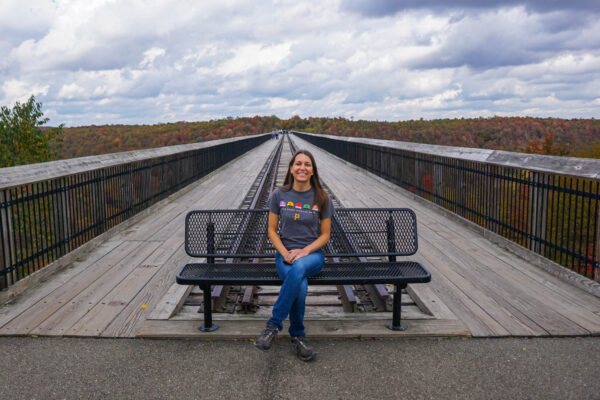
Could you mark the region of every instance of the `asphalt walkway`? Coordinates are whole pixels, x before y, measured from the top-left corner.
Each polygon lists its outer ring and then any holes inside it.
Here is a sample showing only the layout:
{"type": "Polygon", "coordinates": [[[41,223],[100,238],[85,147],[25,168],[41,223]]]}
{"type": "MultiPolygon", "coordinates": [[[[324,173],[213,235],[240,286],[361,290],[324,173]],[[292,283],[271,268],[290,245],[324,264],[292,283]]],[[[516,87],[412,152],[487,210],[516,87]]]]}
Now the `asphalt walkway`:
{"type": "Polygon", "coordinates": [[[216,342],[176,340],[52,338],[4,337],[0,339],[2,399],[176,399],[222,398],[271,399],[485,399],[600,399],[600,337],[577,338],[491,339],[421,339],[350,341],[315,341],[314,345],[320,354],[315,362],[304,363],[296,359],[287,342],[279,342],[268,352],[257,351],[249,341],[216,342]]]}

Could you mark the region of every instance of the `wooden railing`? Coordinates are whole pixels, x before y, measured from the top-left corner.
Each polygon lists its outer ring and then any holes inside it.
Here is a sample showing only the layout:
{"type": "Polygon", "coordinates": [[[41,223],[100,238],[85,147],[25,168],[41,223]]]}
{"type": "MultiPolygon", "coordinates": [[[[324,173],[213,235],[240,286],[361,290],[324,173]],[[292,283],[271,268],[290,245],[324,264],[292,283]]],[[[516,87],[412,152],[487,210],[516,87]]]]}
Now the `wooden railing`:
{"type": "Polygon", "coordinates": [[[393,141],[344,137],[293,132],[302,138],[334,154],[406,189],[415,194],[479,226],[487,232],[492,232],[552,261],[589,278],[599,281],[600,216],[600,160],[579,158],[538,155],[501,151],[410,143],[393,141]]]}
{"type": "Polygon", "coordinates": [[[6,289],[50,264],[141,211],[269,139],[271,134],[264,134],[192,144],[79,158],[0,169],[0,289],[6,289]]]}

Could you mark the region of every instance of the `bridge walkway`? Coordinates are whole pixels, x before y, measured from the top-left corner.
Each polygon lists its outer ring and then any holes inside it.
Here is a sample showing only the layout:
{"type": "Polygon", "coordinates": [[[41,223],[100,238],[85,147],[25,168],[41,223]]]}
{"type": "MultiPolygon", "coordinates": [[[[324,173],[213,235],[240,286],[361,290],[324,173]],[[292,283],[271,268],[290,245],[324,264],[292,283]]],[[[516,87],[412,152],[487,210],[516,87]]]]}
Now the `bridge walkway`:
{"type": "MultiPolygon", "coordinates": [[[[426,336],[470,335],[478,337],[598,335],[600,331],[600,299],[555,277],[547,272],[495,245],[471,230],[414,199],[410,193],[330,155],[299,139],[293,138],[300,147],[309,148],[316,156],[321,177],[346,207],[410,207],[416,211],[419,223],[419,251],[415,258],[423,263],[432,273],[432,283],[409,288],[409,294],[427,316],[407,316],[408,331],[398,333],[387,331],[364,315],[353,313],[342,320],[313,319],[307,314],[307,326],[314,336],[388,336],[403,335],[426,336]]],[[[196,331],[201,314],[191,319],[178,317],[176,311],[191,289],[174,284],[174,277],[179,267],[189,259],[183,249],[183,221],[188,209],[234,208],[239,205],[276,142],[269,141],[123,224],[106,240],[71,265],[42,284],[30,289],[0,310],[0,335],[88,336],[101,337],[187,337],[204,335],[196,331]]],[[[224,317],[219,330],[209,335],[233,338],[253,337],[265,319],[224,317]]],[[[389,318],[384,312],[375,318],[389,318]]]]}
{"type": "Polygon", "coordinates": [[[525,260],[494,244],[479,234],[423,204],[411,193],[325,152],[305,141],[296,138],[297,143],[313,152],[317,159],[320,175],[346,207],[408,207],[414,209],[417,215],[419,234],[419,250],[415,258],[426,266],[432,274],[432,282],[427,285],[415,285],[413,291],[433,291],[448,309],[466,324],[473,337],[596,335],[600,333],[600,298],[569,284],[525,260]]]}
{"type": "Polygon", "coordinates": [[[134,337],[139,326],[156,307],[159,301],[173,285],[177,269],[189,259],[183,248],[185,215],[190,209],[235,208],[241,203],[275,144],[275,140],[267,142],[137,215],[117,227],[116,232],[106,241],[43,284],[29,289],[7,306],[0,308],[0,335],[94,336],[105,337],[134,337]]]}

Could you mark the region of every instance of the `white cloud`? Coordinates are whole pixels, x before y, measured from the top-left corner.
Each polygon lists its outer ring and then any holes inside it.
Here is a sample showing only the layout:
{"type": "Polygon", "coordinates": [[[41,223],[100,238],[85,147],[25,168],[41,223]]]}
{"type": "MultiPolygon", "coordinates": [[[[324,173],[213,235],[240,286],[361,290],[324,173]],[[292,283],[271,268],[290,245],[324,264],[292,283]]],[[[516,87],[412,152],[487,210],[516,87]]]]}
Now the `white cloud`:
{"type": "Polygon", "coordinates": [[[66,99],[83,98],[87,97],[86,94],[86,90],[82,87],[75,83],[72,83],[63,85],[58,94],[58,99],[66,99]]]}
{"type": "Polygon", "coordinates": [[[144,58],[139,64],[141,68],[147,68],[152,66],[154,62],[154,61],[157,57],[164,56],[166,52],[165,49],[164,49],[157,47],[153,47],[144,52],[144,58]]]}
{"type": "Polygon", "coordinates": [[[417,7],[413,9],[364,15],[351,11],[340,2],[299,2],[288,0],[255,3],[238,0],[199,3],[191,0],[143,2],[139,0],[28,1],[28,8],[13,0],[0,7],[0,52],[0,85],[3,105],[35,94],[52,112],[53,123],[82,124],[97,123],[149,123],[249,115],[353,116],[357,118],[395,119],[490,115],[535,115],[598,116],[600,81],[600,19],[584,7],[526,8],[509,4],[480,8],[417,7]]]}
{"type": "Polygon", "coordinates": [[[256,67],[262,67],[268,69],[275,69],[278,63],[287,57],[290,53],[290,43],[284,43],[266,47],[258,44],[248,44],[240,47],[233,51],[234,56],[217,68],[217,72],[226,76],[243,73],[249,69],[256,67]]]}
{"type": "Polygon", "coordinates": [[[49,89],[49,85],[46,85],[13,79],[3,82],[2,87],[4,94],[4,99],[6,103],[11,104],[17,102],[24,102],[32,95],[38,96],[47,94],[49,89]]]}

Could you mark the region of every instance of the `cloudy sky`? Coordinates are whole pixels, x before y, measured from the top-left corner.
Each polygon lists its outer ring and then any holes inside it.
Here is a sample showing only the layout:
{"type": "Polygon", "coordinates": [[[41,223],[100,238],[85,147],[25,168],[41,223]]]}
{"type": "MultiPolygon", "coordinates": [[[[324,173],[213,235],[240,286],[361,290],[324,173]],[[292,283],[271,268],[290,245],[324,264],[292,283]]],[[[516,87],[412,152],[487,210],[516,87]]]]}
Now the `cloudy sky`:
{"type": "Polygon", "coordinates": [[[205,1],[171,0],[0,0],[0,105],[10,106],[35,94],[53,124],[79,125],[209,120],[231,116],[276,115],[282,118],[320,116],[393,121],[399,120],[512,115],[571,118],[600,116],[600,1],[556,0],[517,1],[467,0],[373,0],[261,1],[233,0],[205,1]]]}

